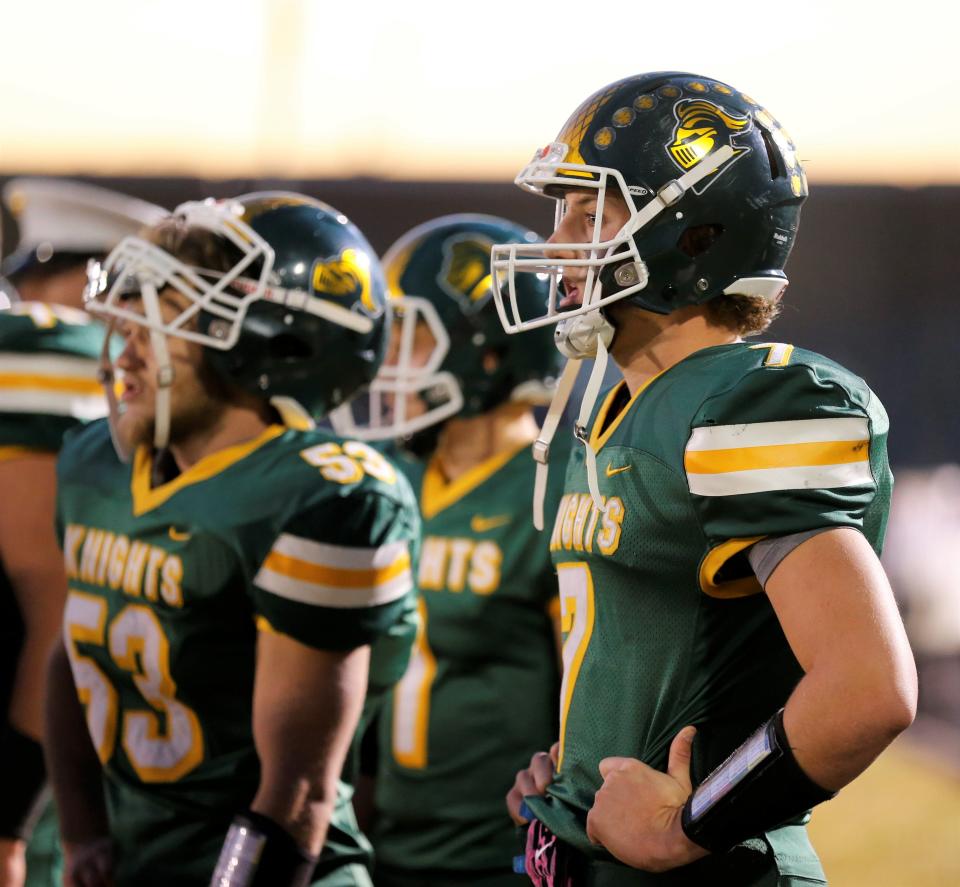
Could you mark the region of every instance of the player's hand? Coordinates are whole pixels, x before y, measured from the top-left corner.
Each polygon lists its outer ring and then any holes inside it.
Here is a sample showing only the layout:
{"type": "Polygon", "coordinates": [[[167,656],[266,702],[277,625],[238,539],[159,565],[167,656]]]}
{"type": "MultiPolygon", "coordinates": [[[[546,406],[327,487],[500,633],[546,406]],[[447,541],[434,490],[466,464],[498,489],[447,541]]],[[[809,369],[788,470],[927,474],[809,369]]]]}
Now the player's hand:
{"type": "Polygon", "coordinates": [[[691,748],[696,729],[689,725],[679,732],[670,746],[667,774],[655,770],[635,759],[615,757],[603,759],[598,766],[604,782],[596,794],[594,804],[587,817],[587,835],[592,842],[601,845],[624,864],[650,872],[660,872],[687,864],[707,855],[707,851],[687,838],[681,827],[682,808],[692,791],[690,772],[691,748]]]}
{"type": "Polygon", "coordinates": [[[559,743],[553,743],[549,752],[538,752],[533,755],[527,768],[518,772],[513,786],[506,796],[506,803],[511,817],[516,825],[525,825],[529,821],[520,811],[524,797],[533,795],[542,796],[553,779],[557,766],[559,743]]]}
{"type": "Polygon", "coordinates": [[[63,882],[64,887],[114,887],[112,842],[108,836],[81,843],[64,843],[64,854],[65,858],[63,882]]]}
{"type": "Polygon", "coordinates": [[[0,887],[23,887],[26,876],[25,841],[9,838],[2,838],[0,842],[0,887]]]}

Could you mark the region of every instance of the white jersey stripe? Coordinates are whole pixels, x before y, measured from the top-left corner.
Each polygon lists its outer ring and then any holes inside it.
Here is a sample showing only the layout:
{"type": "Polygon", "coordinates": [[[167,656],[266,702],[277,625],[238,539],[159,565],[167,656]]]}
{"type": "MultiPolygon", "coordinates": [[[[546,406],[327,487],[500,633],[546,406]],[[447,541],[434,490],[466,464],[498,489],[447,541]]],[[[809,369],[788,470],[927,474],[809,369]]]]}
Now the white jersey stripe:
{"type": "Polygon", "coordinates": [[[687,474],[690,492],[700,496],[726,496],[796,489],[825,489],[873,485],[873,478],[869,462],[865,460],[844,464],[765,469],[707,474],[687,474]]]}
{"type": "Polygon", "coordinates": [[[868,419],[860,417],[837,418],[815,419],[701,427],[694,428],[686,447],[686,451],[698,451],[735,448],[837,441],[869,440],[868,419]]]}
{"type": "Polygon", "coordinates": [[[107,404],[104,395],[88,396],[55,391],[47,389],[16,388],[14,389],[0,389],[0,413],[31,413],[66,416],[86,421],[106,416],[107,404]]]}
{"type": "Polygon", "coordinates": [[[335,608],[366,608],[387,604],[400,598],[413,588],[412,571],[406,570],[387,582],[376,586],[348,588],[325,585],[292,578],[263,567],[255,577],[254,583],[266,591],[287,599],[316,606],[335,608]]]}
{"type": "Polygon", "coordinates": [[[17,374],[58,378],[69,378],[97,380],[98,364],[96,359],[54,355],[49,353],[35,354],[18,354],[4,351],[0,356],[0,374],[17,374]]]}
{"type": "Polygon", "coordinates": [[[337,546],[317,542],[283,532],[273,544],[273,551],[314,565],[339,569],[355,569],[359,570],[380,569],[388,567],[408,551],[407,541],[394,542],[375,548],[364,548],[337,546]]]}

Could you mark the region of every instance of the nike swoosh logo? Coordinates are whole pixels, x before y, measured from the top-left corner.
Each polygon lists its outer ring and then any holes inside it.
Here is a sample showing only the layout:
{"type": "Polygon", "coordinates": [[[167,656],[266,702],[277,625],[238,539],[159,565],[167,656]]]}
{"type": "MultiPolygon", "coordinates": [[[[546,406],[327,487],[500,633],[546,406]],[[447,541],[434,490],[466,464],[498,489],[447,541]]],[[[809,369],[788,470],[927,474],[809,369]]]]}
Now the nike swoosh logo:
{"type": "Polygon", "coordinates": [[[627,471],[631,469],[632,465],[629,464],[621,467],[615,468],[610,464],[608,462],[605,473],[607,477],[611,477],[619,473],[627,471]]]}
{"type": "Polygon", "coordinates": [[[534,860],[538,861],[544,853],[552,847],[556,842],[556,837],[554,836],[551,840],[542,846],[536,849],[534,856],[534,860]]]}
{"type": "Polygon", "coordinates": [[[168,532],[169,538],[174,541],[179,542],[187,541],[191,538],[192,534],[188,532],[182,532],[177,530],[174,526],[170,526],[168,532]]]}
{"type": "Polygon", "coordinates": [[[491,517],[484,517],[476,514],[471,520],[470,525],[472,531],[476,533],[483,533],[507,524],[512,520],[512,515],[503,515],[491,517]]]}

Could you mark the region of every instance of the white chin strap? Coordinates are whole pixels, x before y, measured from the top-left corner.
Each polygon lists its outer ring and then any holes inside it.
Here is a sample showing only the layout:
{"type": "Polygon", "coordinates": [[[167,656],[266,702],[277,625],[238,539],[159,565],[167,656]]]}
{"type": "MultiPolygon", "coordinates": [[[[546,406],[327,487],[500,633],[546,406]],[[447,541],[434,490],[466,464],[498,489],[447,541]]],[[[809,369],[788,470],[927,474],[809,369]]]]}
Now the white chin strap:
{"type": "Polygon", "coordinates": [[[536,529],[544,530],[544,502],[546,493],[550,444],[556,432],[578,374],[583,358],[594,356],[595,360],[581,403],[578,418],[574,428],[574,435],[584,446],[588,485],[593,500],[597,509],[605,514],[606,508],[599,492],[595,453],[589,443],[587,424],[598,397],[608,363],[608,347],[613,338],[614,328],[599,311],[594,315],[580,316],[575,321],[587,320],[592,332],[591,341],[584,340],[577,342],[580,347],[570,348],[558,346],[568,359],[539,435],[533,446],[533,457],[537,463],[534,488],[533,521],[536,529]]]}
{"type": "Polygon", "coordinates": [[[557,384],[555,392],[540,432],[532,447],[532,455],[537,464],[536,468],[533,504],[533,522],[536,529],[540,531],[544,530],[544,504],[548,475],[548,465],[550,444],[555,434],[576,380],[582,361],[578,358],[567,359],[565,367],[557,384]]]}
{"type": "MultiPolygon", "coordinates": [[[[142,282],[141,291],[145,318],[150,322],[149,333],[151,345],[157,365],[154,428],[154,446],[157,451],[165,448],[169,442],[171,411],[170,391],[174,376],[174,372],[170,359],[166,335],[155,328],[162,323],[158,294],[154,285],[142,282]]],[[[100,356],[98,376],[104,389],[108,407],[108,419],[112,442],[120,460],[127,464],[132,459],[132,449],[124,443],[119,432],[118,422],[121,412],[116,393],[116,373],[110,355],[111,328],[105,337],[100,356]]]]}
{"type": "Polygon", "coordinates": [[[581,402],[579,414],[574,430],[575,435],[584,447],[588,486],[595,508],[601,513],[606,513],[606,507],[600,494],[598,481],[596,455],[589,441],[589,429],[587,424],[599,395],[608,362],[607,344],[602,337],[598,337],[596,359],[581,402]]]}
{"type": "Polygon", "coordinates": [[[116,394],[116,385],[117,381],[113,363],[110,357],[110,344],[113,330],[111,326],[104,338],[101,350],[98,371],[98,379],[103,387],[108,407],[108,421],[112,442],[120,460],[125,463],[129,463],[132,456],[131,450],[123,443],[118,430],[118,421],[120,412],[116,394]]]}
{"type": "Polygon", "coordinates": [[[154,429],[154,447],[158,451],[166,447],[169,441],[171,409],[170,394],[174,373],[169,354],[166,335],[159,331],[163,324],[158,294],[156,289],[149,281],[141,284],[141,292],[145,315],[149,323],[149,335],[157,368],[155,382],[156,387],[154,429]]]}

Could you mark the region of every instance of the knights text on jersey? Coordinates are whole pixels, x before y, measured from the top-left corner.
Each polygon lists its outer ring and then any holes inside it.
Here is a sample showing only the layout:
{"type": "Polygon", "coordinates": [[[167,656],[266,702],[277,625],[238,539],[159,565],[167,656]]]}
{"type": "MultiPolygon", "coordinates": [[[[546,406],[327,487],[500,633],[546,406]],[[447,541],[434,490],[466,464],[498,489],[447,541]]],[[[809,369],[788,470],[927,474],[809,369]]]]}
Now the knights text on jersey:
{"type": "MultiPolygon", "coordinates": [[[[516,771],[527,764],[532,753],[550,747],[556,735],[557,650],[550,612],[555,611],[556,583],[545,535],[533,529],[531,511],[535,465],[526,446],[497,455],[448,484],[434,464],[428,466],[419,486],[424,535],[418,576],[423,621],[408,671],[396,689],[380,728],[377,792],[378,824],[374,842],[378,861],[395,869],[470,872],[509,868],[515,849],[515,833],[503,800],[516,771]]],[[[568,446],[557,446],[555,487],[549,491],[548,508],[556,508],[568,446]]]]}
{"type": "MultiPolygon", "coordinates": [[[[250,729],[256,631],[278,631],[319,649],[347,649],[372,642],[377,670],[400,672],[407,658],[397,633],[415,607],[413,571],[420,521],[409,484],[384,457],[363,443],[340,440],[320,431],[294,431],[273,425],[256,439],[209,455],[170,482],[152,487],[150,457],[143,447],[129,467],[115,456],[106,422],[97,422],[68,437],[59,461],[58,522],[70,588],[64,618],[64,635],[91,736],[104,767],[121,883],[207,884],[233,812],[249,804],[260,777],[250,729]],[[391,645],[392,656],[376,655],[381,640],[391,645]]],[[[332,823],[338,835],[356,833],[346,791],[332,823]]],[[[373,673],[370,684],[380,686],[385,678],[373,673]]]]}
{"type": "Polygon", "coordinates": [[[599,760],[609,756],[630,756],[664,771],[670,742],[685,724],[697,725],[692,772],[697,783],[785,701],[802,674],[769,603],[749,568],[744,552],[759,539],[823,527],[854,527],[880,551],[892,484],[886,456],[887,416],[864,382],[828,359],[784,345],[735,344],[702,349],[655,378],[628,401],[620,383],[595,412],[589,443],[595,452],[604,512],[595,508],[589,492],[582,448],[572,454],[550,544],[559,579],[564,635],[564,675],[560,699],[560,767],[546,798],[529,800],[534,813],[556,834],[588,855],[597,854],[585,835],[585,818],[600,785],[599,760]]]}

